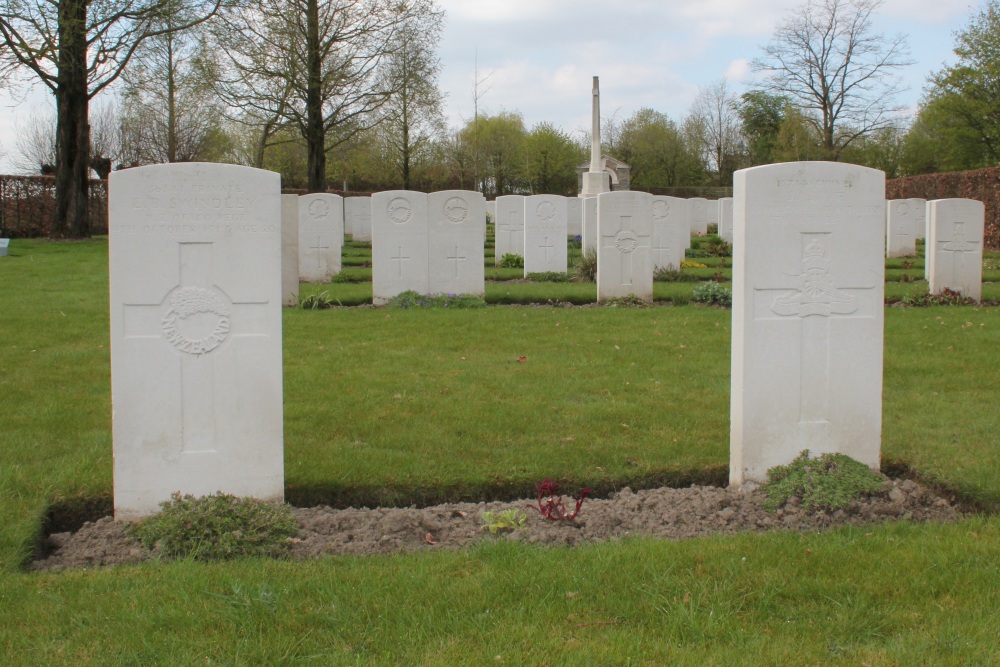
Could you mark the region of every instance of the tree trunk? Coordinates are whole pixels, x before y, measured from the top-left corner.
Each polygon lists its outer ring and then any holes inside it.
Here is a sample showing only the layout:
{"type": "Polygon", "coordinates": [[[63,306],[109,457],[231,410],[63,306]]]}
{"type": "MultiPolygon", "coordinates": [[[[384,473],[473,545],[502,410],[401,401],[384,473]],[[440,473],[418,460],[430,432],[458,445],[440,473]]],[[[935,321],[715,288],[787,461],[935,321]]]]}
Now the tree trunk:
{"type": "Polygon", "coordinates": [[[59,7],[59,73],[55,96],[57,111],[55,192],[55,214],[49,238],[85,238],[90,236],[89,196],[90,132],[88,117],[89,102],[86,63],[87,48],[85,31],[87,0],[61,0],[59,7]]]}
{"type": "Polygon", "coordinates": [[[326,191],[326,164],[325,135],[321,93],[322,77],[322,64],[319,47],[319,31],[318,0],[307,0],[307,80],[305,140],[307,145],[307,188],[309,193],[321,193],[326,191]]]}

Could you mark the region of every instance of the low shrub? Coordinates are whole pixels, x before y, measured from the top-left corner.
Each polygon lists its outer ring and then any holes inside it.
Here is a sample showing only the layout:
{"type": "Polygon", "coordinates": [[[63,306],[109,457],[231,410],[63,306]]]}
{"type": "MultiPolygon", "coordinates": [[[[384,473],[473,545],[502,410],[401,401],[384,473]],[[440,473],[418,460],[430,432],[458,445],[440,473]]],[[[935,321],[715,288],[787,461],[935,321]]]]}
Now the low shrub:
{"type": "Polygon", "coordinates": [[[520,255],[512,253],[505,253],[502,257],[499,264],[499,268],[524,268],[524,258],[520,255]]]}
{"type": "Polygon", "coordinates": [[[528,274],[524,277],[531,282],[551,282],[560,283],[569,282],[570,278],[569,274],[558,272],[533,272],[528,274]]]}
{"type": "Polygon", "coordinates": [[[621,297],[611,297],[601,302],[602,306],[614,308],[642,308],[649,307],[651,304],[633,294],[621,297]]]}
{"type": "Polygon", "coordinates": [[[587,248],[574,265],[574,272],[576,277],[582,280],[592,282],[596,282],[597,265],[597,254],[595,248],[587,248]]]}
{"type": "Polygon", "coordinates": [[[654,282],[698,282],[699,278],[692,274],[685,273],[680,269],[676,268],[671,265],[664,267],[657,267],[654,271],[654,282]]]}
{"type": "Polygon", "coordinates": [[[705,282],[698,285],[693,289],[692,296],[693,301],[712,305],[716,305],[724,307],[731,307],[732,303],[732,293],[730,289],[725,287],[717,282],[705,282]]]}
{"type": "Polygon", "coordinates": [[[938,306],[951,306],[972,305],[977,304],[975,300],[964,296],[959,292],[948,289],[944,289],[940,294],[921,293],[912,295],[910,294],[905,295],[900,299],[899,303],[905,306],[921,307],[938,306]]]}
{"type": "Polygon", "coordinates": [[[708,268],[707,264],[685,260],[683,260],[680,267],[681,269],[690,268],[708,268]]]}
{"type": "Polygon", "coordinates": [[[844,454],[824,454],[816,458],[809,458],[809,450],[805,450],[788,465],[772,467],[768,472],[768,480],[760,489],[768,496],[762,506],[772,511],[784,505],[793,497],[797,497],[805,510],[832,510],[847,507],[854,501],[884,490],[884,478],[861,463],[844,454]]]}
{"type": "Polygon", "coordinates": [[[481,296],[466,294],[455,294],[423,295],[411,290],[409,290],[389,299],[386,307],[403,309],[414,308],[482,308],[486,306],[485,300],[481,296]]]}
{"type": "Polygon", "coordinates": [[[141,520],[129,527],[128,533],[147,547],[153,549],[160,557],[168,560],[190,558],[202,561],[226,560],[243,557],[279,557],[287,554],[291,538],[298,533],[298,525],[289,505],[250,498],[242,498],[220,492],[212,495],[198,497],[174,493],[169,501],[163,502],[159,513],[141,520]]]}

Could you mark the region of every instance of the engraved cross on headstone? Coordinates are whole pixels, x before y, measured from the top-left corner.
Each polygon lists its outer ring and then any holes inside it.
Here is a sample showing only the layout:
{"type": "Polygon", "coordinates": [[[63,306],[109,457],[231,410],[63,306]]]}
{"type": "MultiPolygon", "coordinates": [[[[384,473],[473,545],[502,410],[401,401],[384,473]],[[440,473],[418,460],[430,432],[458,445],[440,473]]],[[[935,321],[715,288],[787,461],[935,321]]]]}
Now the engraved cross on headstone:
{"type": "MultiPolygon", "coordinates": [[[[670,234],[663,232],[652,235],[653,242],[651,248],[654,254],[652,263],[654,267],[659,267],[664,268],[673,264],[673,248],[670,242],[670,234]],[[664,261],[664,255],[666,255],[666,261],[664,261]]],[[[675,265],[673,268],[678,269],[675,265]]]]}
{"type": "Polygon", "coordinates": [[[459,261],[467,261],[468,258],[464,256],[459,256],[459,249],[457,244],[455,246],[454,256],[450,256],[446,257],[447,260],[455,262],[455,273],[454,277],[459,279],[459,261]]]}
{"type": "Polygon", "coordinates": [[[263,323],[268,316],[269,306],[267,302],[235,302],[214,282],[213,243],[182,243],[178,244],[178,284],[169,290],[159,302],[149,303],[124,304],[124,340],[160,339],[178,355],[178,390],[180,394],[180,413],[178,422],[182,437],[181,455],[216,452],[216,406],[215,358],[243,338],[263,335],[263,323]]]}
{"type": "Polygon", "coordinates": [[[801,361],[799,372],[800,398],[799,423],[828,424],[831,361],[830,354],[829,323],[832,318],[872,318],[871,305],[865,297],[874,293],[875,285],[842,286],[831,272],[830,233],[801,232],[803,248],[802,259],[797,273],[787,273],[790,279],[789,284],[768,288],[754,289],[754,320],[780,319],[797,320],[800,326],[800,347],[798,351],[801,361]]]}
{"type": "Polygon", "coordinates": [[[554,249],[555,246],[547,235],[544,239],[543,243],[539,245],[539,249],[543,249],[544,253],[544,260],[547,265],[549,261],[549,249],[554,249]]]}
{"type": "MultiPolygon", "coordinates": [[[[318,251],[327,250],[331,247],[328,245],[322,245],[321,237],[317,236],[315,244],[309,247],[310,250],[318,251]]],[[[323,254],[316,252],[315,255],[317,262],[317,268],[323,268],[325,263],[323,254]]]]}
{"type": "Polygon", "coordinates": [[[403,277],[402,266],[402,262],[411,259],[409,256],[402,256],[402,247],[401,244],[398,248],[397,255],[389,258],[398,262],[398,276],[400,279],[403,277]]]}
{"type": "Polygon", "coordinates": [[[519,217],[517,211],[509,211],[508,219],[500,228],[508,234],[507,246],[512,252],[517,249],[517,240],[518,236],[523,234],[523,227],[520,223],[519,217]]]}

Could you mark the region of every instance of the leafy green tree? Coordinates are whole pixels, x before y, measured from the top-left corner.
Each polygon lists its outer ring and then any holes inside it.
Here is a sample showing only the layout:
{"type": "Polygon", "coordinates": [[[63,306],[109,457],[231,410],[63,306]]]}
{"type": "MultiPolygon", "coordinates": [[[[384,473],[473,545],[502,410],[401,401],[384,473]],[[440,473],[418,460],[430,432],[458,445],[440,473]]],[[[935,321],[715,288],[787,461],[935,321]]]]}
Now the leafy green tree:
{"type": "Polygon", "coordinates": [[[705,168],[698,146],[691,143],[673,121],[664,114],[644,107],[636,112],[622,123],[616,157],[631,165],[631,188],[639,190],[686,185],[700,185],[706,181],[705,168]]]}
{"type": "Polygon", "coordinates": [[[957,63],[934,74],[917,119],[907,140],[910,163],[923,171],[932,166],[942,169],[968,169],[1000,164],[1000,0],[986,0],[982,9],[972,17],[968,26],[957,33],[954,51],[958,58],[957,63]]]}
{"type": "Polygon", "coordinates": [[[762,90],[752,90],[741,95],[736,107],[741,123],[741,127],[748,154],[748,161],[751,166],[772,163],[777,137],[784,119],[784,111],[789,102],[784,96],[770,94],[762,90]]]}
{"type": "Polygon", "coordinates": [[[479,190],[488,198],[525,191],[525,151],[527,134],[522,117],[518,112],[501,112],[495,115],[481,114],[461,128],[451,142],[451,161],[456,174],[464,184],[469,178],[478,176],[478,181],[471,186],[479,190]]]}
{"type": "Polygon", "coordinates": [[[568,135],[550,123],[544,122],[535,125],[527,136],[525,142],[526,164],[526,176],[533,194],[555,194],[575,197],[577,188],[577,167],[585,158],[585,150],[568,135]]]}

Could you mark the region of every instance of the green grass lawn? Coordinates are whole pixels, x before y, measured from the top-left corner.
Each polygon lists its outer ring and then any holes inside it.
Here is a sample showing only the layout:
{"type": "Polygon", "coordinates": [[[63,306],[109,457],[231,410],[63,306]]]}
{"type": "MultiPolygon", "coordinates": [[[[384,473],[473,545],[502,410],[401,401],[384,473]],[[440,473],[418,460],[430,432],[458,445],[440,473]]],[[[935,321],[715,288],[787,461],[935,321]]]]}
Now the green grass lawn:
{"type": "MultiPolygon", "coordinates": [[[[893,524],[810,534],[745,535],[674,542],[639,539],[572,549],[545,548],[488,540],[470,551],[359,558],[342,557],[299,563],[248,560],[211,566],[192,562],[39,575],[22,572],[48,511],[93,513],[108,508],[112,491],[106,242],[54,243],[15,240],[0,270],[0,394],[0,664],[8,665],[646,665],[1000,665],[1000,519],[990,512],[952,525],[893,524]]],[[[286,488],[291,501],[408,503],[525,494],[544,476],[607,490],[621,486],[725,479],[728,462],[729,354],[730,311],[693,305],[661,305],[645,309],[492,306],[480,310],[428,311],[374,309],[284,310],[286,488]]],[[[996,409],[1000,384],[1000,308],[966,306],[886,309],[883,451],[887,465],[904,466],[993,512],[1000,508],[1000,439],[996,409]]],[[[495,283],[487,287],[488,302],[593,299],[593,283],[495,283]]],[[[303,293],[326,290],[346,304],[370,302],[371,283],[303,285],[303,293]]],[[[657,283],[657,300],[689,294],[694,283],[657,283]]],[[[888,282],[887,293],[924,289],[919,282],[888,282]]]]}

